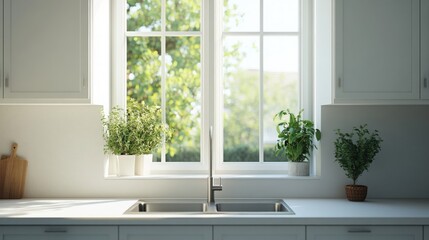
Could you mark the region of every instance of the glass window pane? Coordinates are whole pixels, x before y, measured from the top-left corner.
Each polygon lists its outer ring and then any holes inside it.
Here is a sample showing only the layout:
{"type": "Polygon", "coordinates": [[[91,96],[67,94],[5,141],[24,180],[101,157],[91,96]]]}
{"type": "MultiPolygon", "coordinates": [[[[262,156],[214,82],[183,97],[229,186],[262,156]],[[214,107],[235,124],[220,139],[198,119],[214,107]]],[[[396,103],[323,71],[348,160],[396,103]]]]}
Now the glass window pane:
{"type": "Polygon", "coordinates": [[[225,0],[224,3],[224,31],[237,32],[259,32],[260,28],[260,0],[225,0]]]}
{"type": "Polygon", "coordinates": [[[201,23],[200,17],[201,7],[201,0],[185,0],[187,1],[179,0],[166,0],[166,31],[199,31],[201,23]]]}
{"type": "Polygon", "coordinates": [[[137,31],[144,32],[161,31],[161,0],[127,0],[127,31],[137,31]]]}
{"type": "Polygon", "coordinates": [[[166,119],[169,126],[174,132],[172,139],[167,145],[167,162],[196,162],[200,161],[201,104],[201,66],[200,43],[200,37],[166,37],[166,52],[167,50],[166,59],[167,72],[166,87],[166,119]]]}
{"type": "Polygon", "coordinates": [[[127,96],[135,99],[138,101],[145,101],[146,104],[161,106],[161,78],[160,69],[161,65],[160,58],[160,37],[129,37],[127,40],[127,96]]]}
{"type": "Polygon", "coordinates": [[[263,123],[264,149],[264,162],[284,161],[286,160],[274,155],[274,148],[277,138],[277,133],[275,128],[276,124],[273,120],[275,114],[284,109],[288,109],[297,113],[299,110],[299,45],[297,36],[270,36],[264,38],[264,79],[263,83],[264,87],[263,123]]]}
{"type": "MultiPolygon", "coordinates": [[[[161,45],[161,41],[160,37],[129,37],[127,40],[127,97],[135,99],[139,102],[144,101],[146,104],[151,105],[161,106],[161,75],[160,71],[161,63],[160,59],[161,45]]],[[[160,161],[160,151],[154,154],[153,161],[160,161]]]]}
{"type": "Polygon", "coordinates": [[[297,32],[299,29],[299,0],[264,0],[264,27],[264,31],[273,32],[297,32]]]}
{"type": "Polygon", "coordinates": [[[224,78],[223,82],[224,88],[224,114],[223,118],[224,130],[224,162],[259,162],[259,88],[259,68],[260,64],[259,55],[259,37],[226,37],[224,43],[224,54],[223,58],[224,66],[224,78]]]}

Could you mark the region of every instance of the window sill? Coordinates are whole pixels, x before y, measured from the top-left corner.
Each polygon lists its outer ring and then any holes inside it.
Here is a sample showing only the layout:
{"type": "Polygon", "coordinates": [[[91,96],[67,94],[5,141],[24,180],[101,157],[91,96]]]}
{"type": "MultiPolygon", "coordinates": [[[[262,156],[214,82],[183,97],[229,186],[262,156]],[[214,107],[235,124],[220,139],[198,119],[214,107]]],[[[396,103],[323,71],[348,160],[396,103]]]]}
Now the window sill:
{"type": "MultiPolygon", "coordinates": [[[[284,174],[275,174],[245,175],[223,174],[218,175],[214,175],[213,178],[221,178],[224,180],[229,180],[252,179],[269,179],[290,180],[319,180],[321,176],[291,176],[284,174]]],[[[151,180],[155,180],[160,179],[158,180],[181,179],[207,179],[209,175],[197,174],[188,174],[184,175],[172,174],[164,174],[160,175],[135,176],[106,176],[105,179],[108,180],[144,180],[146,179],[151,180]]]]}

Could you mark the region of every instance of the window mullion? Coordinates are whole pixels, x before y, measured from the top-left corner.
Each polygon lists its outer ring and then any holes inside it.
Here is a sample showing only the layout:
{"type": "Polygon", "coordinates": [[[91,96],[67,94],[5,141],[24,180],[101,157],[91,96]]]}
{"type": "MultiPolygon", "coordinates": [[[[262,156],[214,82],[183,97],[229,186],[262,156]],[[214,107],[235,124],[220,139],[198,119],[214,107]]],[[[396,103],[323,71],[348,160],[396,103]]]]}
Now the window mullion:
{"type": "MultiPolygon", "coordinates": [[[[166,35],[165,37],[166,29],[166,0],[161,0],[161,99],[162,119],[163,123],[166,123],[166,75],[167,77],[166,70],[167,72],[166,65],[166,35]]],[[[166,162],[166,142],[165,137],[164,135],[161,154],[161,162],[166,162]]]]}
{"type": "Polygon", "coordinates": [[[215,171],[217,174],[222,167],[223,163],[223,140],[224,136],[223,127],[224,129],[223,120],[223,79],[224,75],[223,68],[223,42],[225,33],[223,30],[223,23],[222,19],[223,13],[223,1],[214,1],[213,14],[214,23],[212,24],[213,30],[212,30],[214,39],[212,49],[213,47],[213,67],[214,71],[213,76],[213,88],[212,92],[213,96],[212,98],[214,102],[212,104],[214,113],[213,120],[214,129],[216,134],[214,137],[214,153],[213,158],[215,162],[215,171]]]}
{"type": "Polygon", "coordinates": [[[264,162],[264,152],[263,148],[264,144],[263,145],[264,137],[263,135],[264,131],[263,113],[264,107],[264,102],[263,104],[264,96],[264,64],[263,60],[264,52],[263,41],[264,35],[263,22],[264,24],[263,17],[263,0],[260,0],[260,35],[259,33],[260,54],[259,58],[260,58],[259,62],[260,66],[259,73],[259,162],[264,162]]]}
{"type": "Polygon", "coordinates": [[[201,36],[201,33],[199,32],[181,32],[177,31],[161,32],[141,32],[131,31],[127,31],[126,34],[126,36],[131,37],[137,36],[138,37],[157,37],[166,36],[170,37],[170,36],[174,37],[179,36],[190,37],[197,36],[201,36]]]}
{"type": "Polygon", "coordinates": [[[202,82],[201,87],[202,95],[201,114],[202,112],[201,123],[201,135],[200,139],[201,145],[200,159],[202,164],[206,167],[208,165],[209,153],[209,149],[215,147],[209,145],[209,130],[212,125],[214,128],[214,117],[213,110],[214,102],[213,98],[214,90],[214,71],[213,67],[214,61],[214,52],[213,48],[214,40],[213,41],[214,27],[213,23],[214,15],[214,2],[209,0],[202,0],[202,12],[200,20],[203,27],[200,33],[201,42],[203,47],[200,49],[201,53],[202,72],[201,76],[202,82]]]}
{"type": "MultiPolygon", "coordinates": [[[[259,32],[254,31],[256,32],[223,32],[223,36],[257,36],[261,33],[258,31],[259,32]]],[[[300,34],[299,32],[264,32],[264,35],[267,36],[296,36],[300,34]]]]}

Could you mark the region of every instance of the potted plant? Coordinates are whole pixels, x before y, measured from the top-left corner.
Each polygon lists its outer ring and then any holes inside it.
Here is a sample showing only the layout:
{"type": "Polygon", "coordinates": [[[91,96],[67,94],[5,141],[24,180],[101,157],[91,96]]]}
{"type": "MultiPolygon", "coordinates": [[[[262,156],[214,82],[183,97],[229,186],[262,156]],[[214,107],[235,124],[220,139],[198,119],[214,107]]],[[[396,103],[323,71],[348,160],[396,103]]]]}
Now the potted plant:
{"type": "Polygon", "coordinates": [[[309,176],[309,167],[308,160],[313,147],[317,147],[313,143],[314,138],[319,141],[321,138],[321,133],[319,129],[315,129],[313,121],[302,119],[302,110],[296,115],[287,110],[282,110],[274,116],[274,120],[279,120],[276,128],[278,135],[278,139],[275,148],[276,155],[283,155],[289,162],[289,175],[296,176],[309,176]]]}
{"type": "Polygon", "coordinates": [[[103,135],[105,142],[105,153],[114,155],[117,159],[117,171],[118,175],[140,175],[141,171],[142,157],[151,159],[151,154],[161,143],[164,136],[169,136],[169,131],[166,125],[162,123],[160,107],[154,106],[149,106],[132,99],[128,101],[126,111],[119,107],[114,107],[107,118],[103,112],[102,121],[104,129],[103,135]]]}
{"type": "Polygon", "coordinates": [[[352,133],[343,133],[338,129],[336,132],[337,138],[335,142],[335,161],[337,161],[345,172],[346,176],[352,180],[354,184],[345,186],[347,199],[351,201],[364,201],[367,194],[367,186],[363,185],[356,185],[357,180],[362,173],[369,168],[375,156],[380,150],[380,145],[383,140],[379,135],[378,131],[370,132],[367,128],[366,124],[358,127],[354,127],[352,133]]]}

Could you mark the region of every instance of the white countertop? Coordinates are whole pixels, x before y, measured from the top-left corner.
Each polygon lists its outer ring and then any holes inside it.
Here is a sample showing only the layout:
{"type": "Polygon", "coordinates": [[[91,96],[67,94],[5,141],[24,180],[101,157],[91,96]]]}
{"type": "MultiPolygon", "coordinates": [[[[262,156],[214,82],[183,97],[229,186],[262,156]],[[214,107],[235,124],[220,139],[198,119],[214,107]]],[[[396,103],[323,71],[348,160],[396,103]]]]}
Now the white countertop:
{"type": "Polygon", "coordinates": [[[0,200],[0,225],[179,225],[246,225],[250,224],[259,225],[429,225],[429,199],[416,200],[406,199],[399,200],[385,199],[370,199],[364,202],[350,202],[344,199],[284,199],[295,213],[294,215],[274,214],[242,214],[220,213],[185,213],[181,214],[167,213],[123,214],[127,209],[137,201],[137,199],[21,199],[19,200],[0,200]]]}

